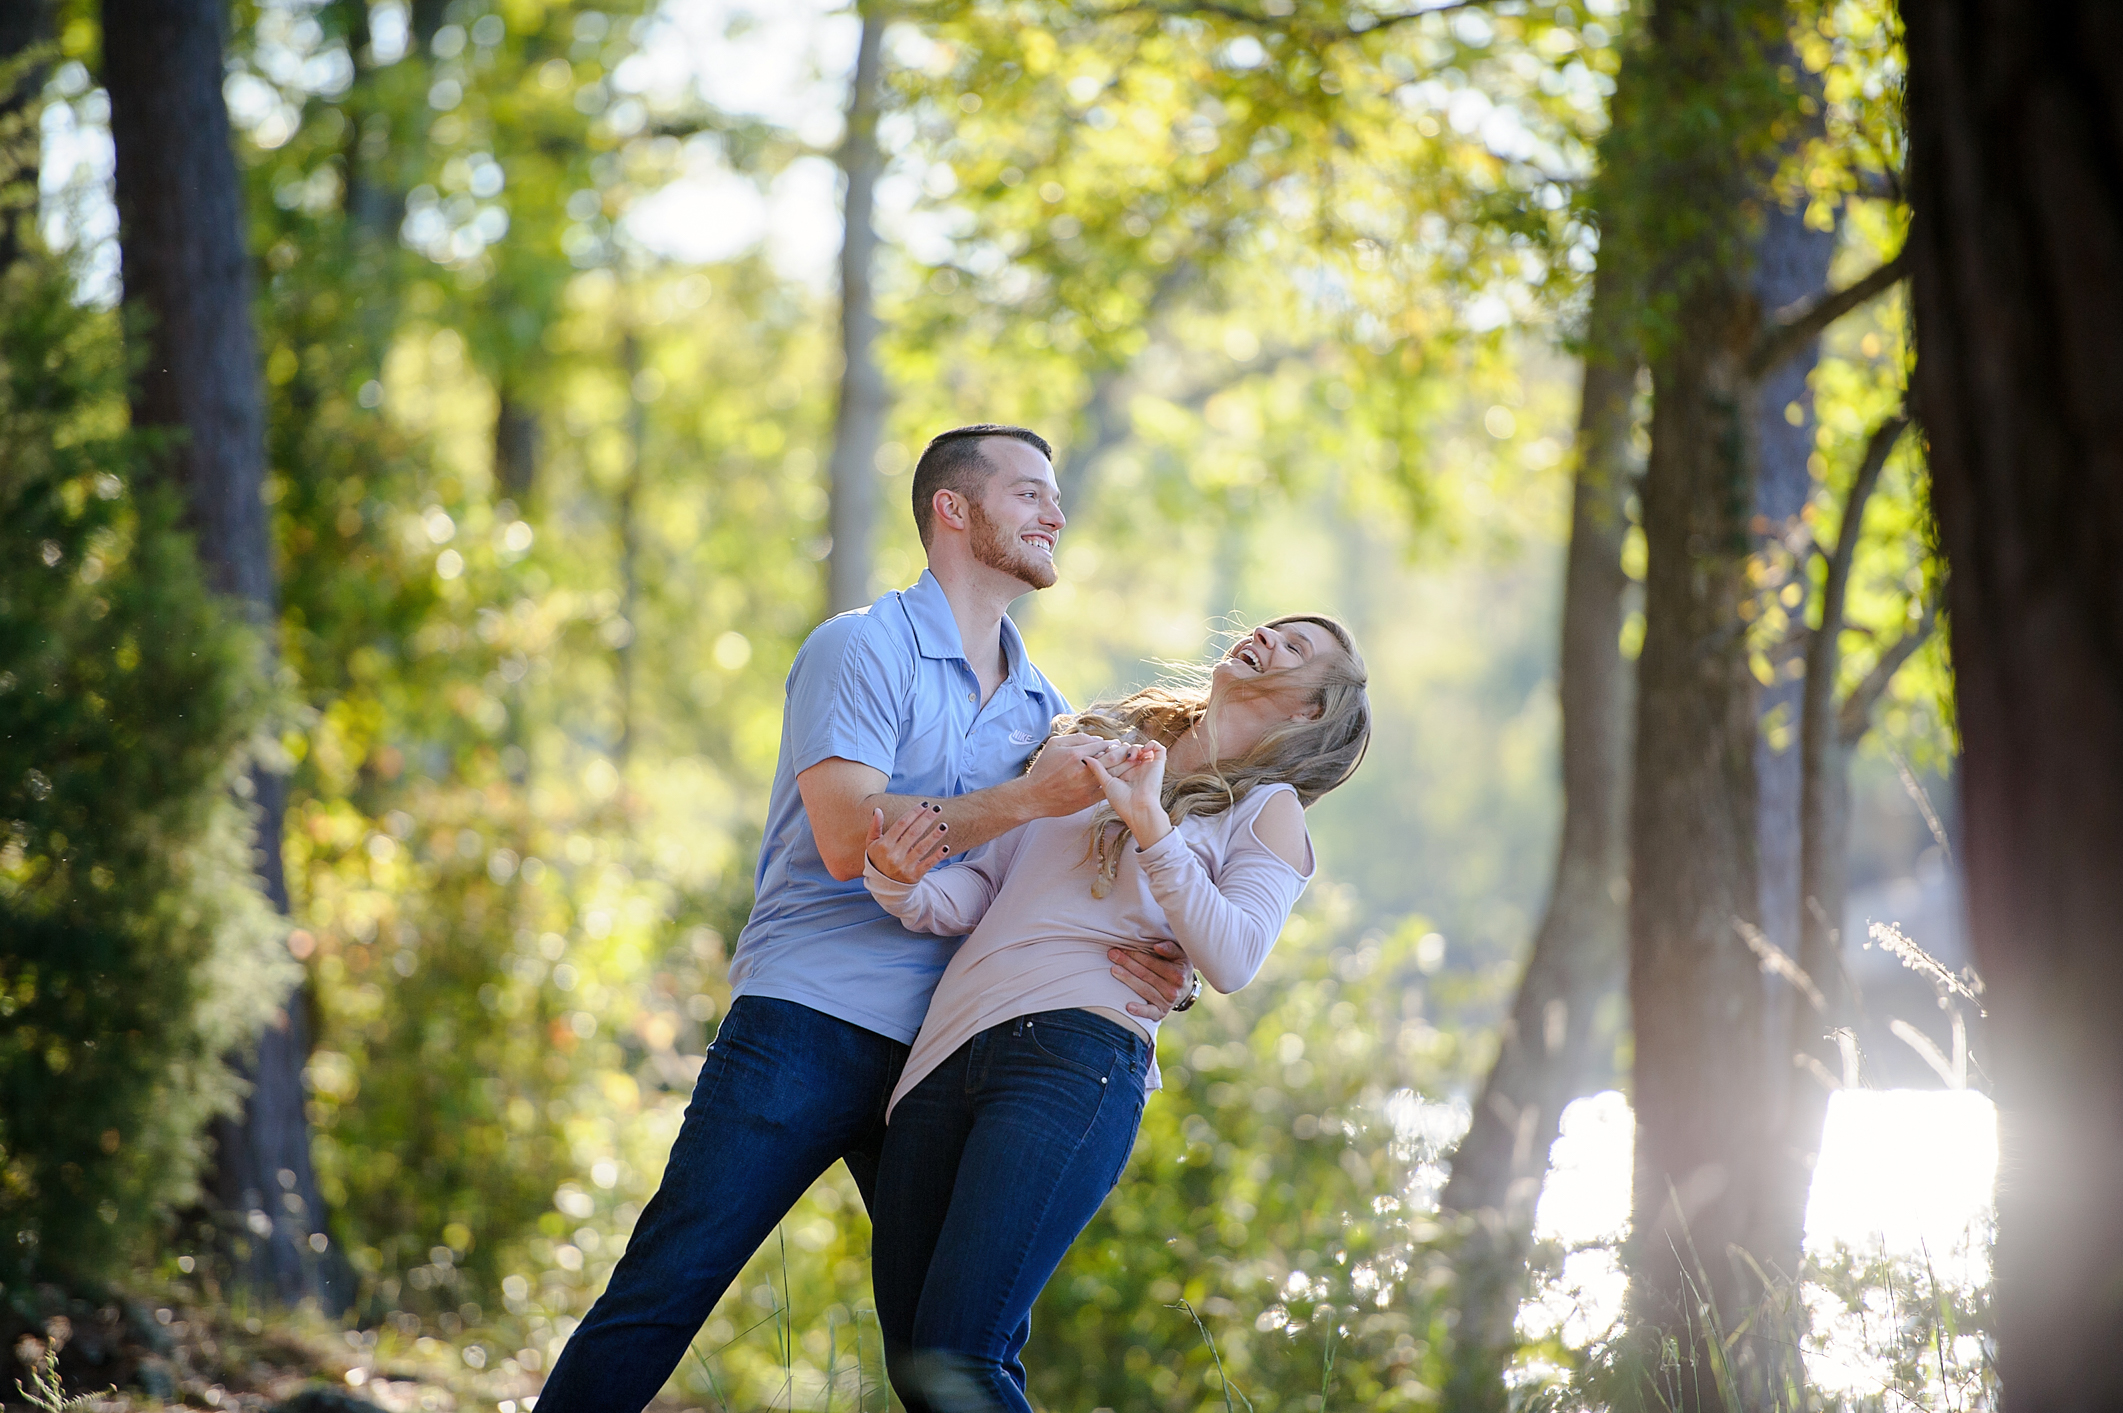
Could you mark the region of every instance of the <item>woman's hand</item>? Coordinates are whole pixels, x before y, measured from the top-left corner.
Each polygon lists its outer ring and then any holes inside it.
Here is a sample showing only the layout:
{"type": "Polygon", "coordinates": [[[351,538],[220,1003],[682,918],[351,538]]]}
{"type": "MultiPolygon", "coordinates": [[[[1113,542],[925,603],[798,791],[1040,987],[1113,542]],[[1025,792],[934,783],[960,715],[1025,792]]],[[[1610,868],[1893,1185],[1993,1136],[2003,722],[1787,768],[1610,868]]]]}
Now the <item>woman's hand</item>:
{"type": "Polygon", "coordinates": [[[1161,798],[1167,752],[1163,746],[1153,743],[1125,747],[1117,763],[1109,767],[1096,757],[1085,760],[1086,768],[1094,773],[1110,806],[1132,832],[1138,848],[1147,848],[1161,840],[1172,829],[1161,798]]]}
{"type": "Polygon", "coordinates": [[[909,810],[887,830],[881,809],[873,810],[866,843],[866,855],[870,862],[888,877],[905,884],[916,883],[950,852],[945,838],[948,826],[941,817],[940,806],[924,804],[909,810]]]}

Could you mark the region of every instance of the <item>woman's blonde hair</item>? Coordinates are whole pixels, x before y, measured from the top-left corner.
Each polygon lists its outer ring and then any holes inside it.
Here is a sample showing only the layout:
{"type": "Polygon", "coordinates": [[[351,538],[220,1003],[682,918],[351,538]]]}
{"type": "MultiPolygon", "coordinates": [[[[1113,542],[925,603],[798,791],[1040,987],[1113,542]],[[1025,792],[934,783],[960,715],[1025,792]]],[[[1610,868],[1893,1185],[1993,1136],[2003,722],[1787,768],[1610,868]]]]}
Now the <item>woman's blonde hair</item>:
{"type": "MultiPolygon", "coordinates": [[[[1324,628],[1343,651],[1321,655],[1299,672],[1311,672],[1309,704],[1319,708],[1318,715],[1277,725],[1247,752],[1230,759],[1216,758],[1214,738],[1209,740],[1213,760],[1200,769],[1164,781],[1161,801],[1175,826],[1192,816],[1210,816],[1234,807],[1256,788],[1277,783],[1291,783],[1306,808],[1350,777],[1363,757],[1372,731],[1366,667],[1346,626],[1325,615],[1297,614],[1270,620],[1268,628],[1303,622],[1324,628]]],[[[1056,718],[1055,734],[1077,732],[1109,739],[1170,745],[1205,717],[1209,701],[1210,671],[1194,671],[1186,677],[1149,686],[1115,702],[1095,704],[1075,716],[1056,718]]],[[[1130,830],[1103,802],[1093,814],[1089,854],[1099,865],[1092,892],[1102,898],[1110,891],[1130,830]]],[[[1228,690],[1243,694],[1279,690],[1277,676],[1236,681],[1228,690]]]]}

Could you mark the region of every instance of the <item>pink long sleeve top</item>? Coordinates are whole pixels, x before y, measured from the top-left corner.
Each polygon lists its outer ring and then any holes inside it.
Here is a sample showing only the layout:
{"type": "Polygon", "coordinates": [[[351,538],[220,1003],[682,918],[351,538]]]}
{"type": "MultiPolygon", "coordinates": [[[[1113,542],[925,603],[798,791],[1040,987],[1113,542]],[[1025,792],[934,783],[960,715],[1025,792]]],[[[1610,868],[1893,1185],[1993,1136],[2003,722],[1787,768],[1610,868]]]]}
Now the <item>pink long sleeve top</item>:
{"type": "MultiPolygon", "coordinates": [[[[865,883],[878,902],[911,929],[945,936],[969,934],[944,971],[887,1110],[975,1034],[1008,1019],[1049,1010],[1083,1007],[1140,1030],[1155,1047],[1156,1023],[1125,1012],[1139,997],[1111,973],[1106,950],[1115,946],[1145,949],[1164,940],[1176,940],[1208,984],[1224,994],[1242,987],[1257,974],[1314,870],[1300,872],[1260,841],[1253,825],[1270,797],[1293,787],[1283,784],[1255,789],[1233,808],[1214,815],[1189,817],[1148,850],[1125,844],[1115,884],[1104,899],[1091,893],[1097,867],[1088,856],[1091,811],[1029,823],[995,841],[973,861],[934,870],[914,885],[900,884],[866,863],[865,883]]],[[[1161,1085],[1153,1059],[1148,1088],[1161,1085]]]]}

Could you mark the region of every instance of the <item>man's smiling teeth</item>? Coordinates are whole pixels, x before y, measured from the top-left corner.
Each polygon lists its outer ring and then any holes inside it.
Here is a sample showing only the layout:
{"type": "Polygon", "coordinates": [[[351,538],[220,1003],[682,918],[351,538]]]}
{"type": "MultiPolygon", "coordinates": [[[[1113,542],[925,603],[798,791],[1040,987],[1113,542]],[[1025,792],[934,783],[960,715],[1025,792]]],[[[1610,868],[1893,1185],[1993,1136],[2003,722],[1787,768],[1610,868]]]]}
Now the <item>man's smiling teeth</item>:
{"type": "Polygon", "coordinates": [[[1254,671],[1258,672],[1262,670],[1261,665],[1253,648],[1248,644],[1236,650],[1234,656],[1254,671]]]}

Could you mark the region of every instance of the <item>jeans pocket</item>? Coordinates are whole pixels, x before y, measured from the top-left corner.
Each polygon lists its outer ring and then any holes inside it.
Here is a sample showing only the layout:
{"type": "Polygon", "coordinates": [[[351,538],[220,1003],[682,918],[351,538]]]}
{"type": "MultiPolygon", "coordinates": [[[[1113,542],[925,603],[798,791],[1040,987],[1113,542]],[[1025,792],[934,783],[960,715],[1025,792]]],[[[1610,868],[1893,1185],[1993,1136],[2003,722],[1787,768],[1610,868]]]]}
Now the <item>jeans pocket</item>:
{"type": "Polygon", "coordinates": [[[1023,1040],[1028,1051],[1041,1062],[1085,1076],[1105,1085],[1117,1068],[1125,1075],[1126,1067],[1115,1063],[1120,1059],[1116,1045],[1071,1027],[1040,1027],[1035,1020],[1028,1019],[1023,1030],[1023,1040]]]}

